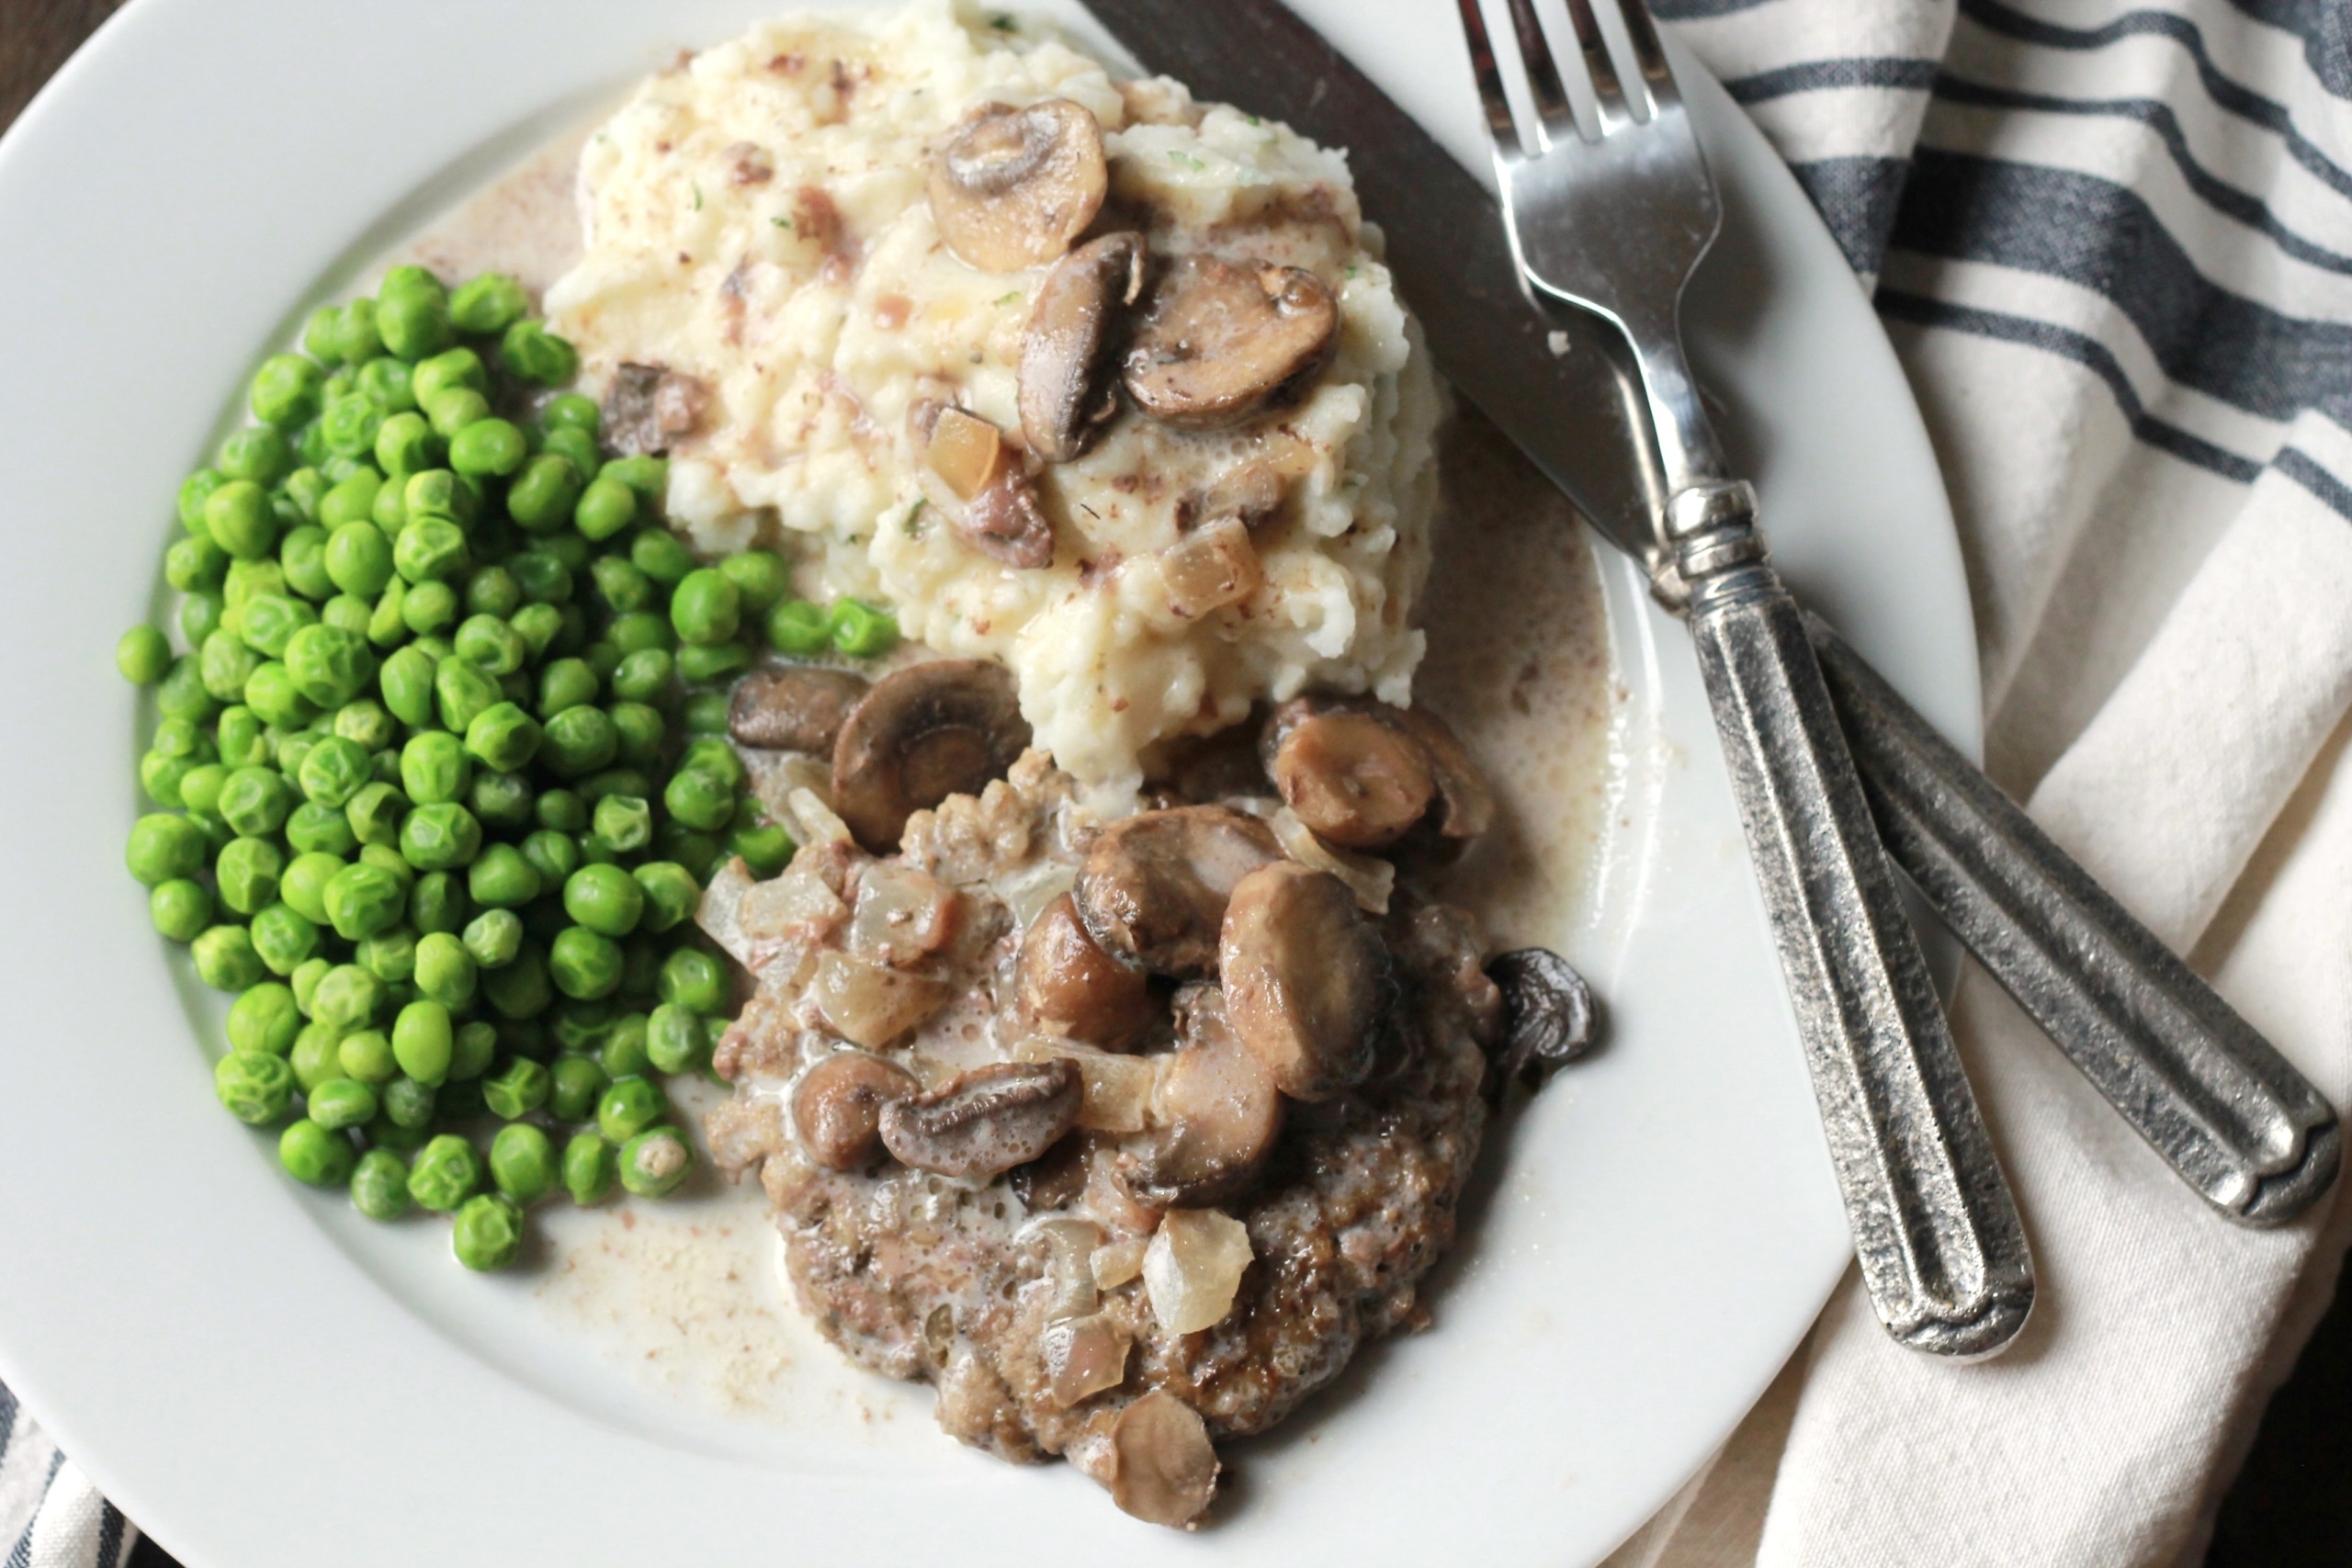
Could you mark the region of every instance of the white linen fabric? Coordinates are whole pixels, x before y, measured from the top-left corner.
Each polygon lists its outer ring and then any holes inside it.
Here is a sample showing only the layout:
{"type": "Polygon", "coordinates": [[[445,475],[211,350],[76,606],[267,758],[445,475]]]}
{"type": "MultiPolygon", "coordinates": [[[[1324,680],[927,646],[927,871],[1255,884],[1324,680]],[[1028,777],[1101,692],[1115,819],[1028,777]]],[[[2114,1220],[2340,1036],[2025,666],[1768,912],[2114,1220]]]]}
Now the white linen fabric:
{"type": "Polygon", "coordinates": [[[106,1501],[71,1461],[66,1460],[5,1387],[0,1387],[0,1568],[121,1568],[137,1539],[121,1513],[106,1501]]]}
{"type": "MultiPolygon", "coordinates": [[[[1991,769],[2057,840],[2203,972],[2340,1106],[2352,1092],[2352,768],[2345,764],[2352,673],[2352,6],[2325,0],[1660,0],[1657,7],[1773,138],[1867,282],[1913,379],[1952,491],[1979,620],[1991,769]]],[[[1799,1356],[1711,1467],[1611,1562],[1625,1568],[2192,1564],[2259,1415],[2334,1288],[2352,1207],[2338,1201],[2285,1231],[2255,1234],[2222,1224],[2167,1172],[1984,975],[1962,980],[1953,1022],[2036,1249],[2041,1301],[2019,1343],[1995,1363],[1954,1368],[1894,1348],[1849,1277],[1799,1356]]]]}

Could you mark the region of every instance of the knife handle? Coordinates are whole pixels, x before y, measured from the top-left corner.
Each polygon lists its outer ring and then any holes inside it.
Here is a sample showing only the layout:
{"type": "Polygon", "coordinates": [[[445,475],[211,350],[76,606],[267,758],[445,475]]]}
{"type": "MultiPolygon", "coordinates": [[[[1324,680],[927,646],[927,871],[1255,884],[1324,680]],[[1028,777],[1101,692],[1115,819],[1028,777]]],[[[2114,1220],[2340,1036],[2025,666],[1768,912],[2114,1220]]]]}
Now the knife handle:
{"type": "Polygon", "coordinates": [[[1690,592],[1687,615],[1793,1006],[1865,1286],[1888,1333],[1913,1348],[1968,1359],[1997,1353],[2024,1325],[2035,1287],[2022,1225],[1975,1104],[1818,668],[1800,609],[1771,567],[1753,526],[1754,493],[1746,483],[1708,481],[1680,491],[1668,505],[1668,535],[1690,592]]]}
{"type": "Polygon", "coordinates": [[[2336,1112],[2317,1089],[2146,928],[2125,910],[1978,769],[1946,741],[1817,616],[1806,624],[1886,848],[1951,930],[2138,1134],[2191,1186],[2226,1217],[2252,1227],[2290,1222],[2328,1189],[2341,1163],[2336,1112]]]}

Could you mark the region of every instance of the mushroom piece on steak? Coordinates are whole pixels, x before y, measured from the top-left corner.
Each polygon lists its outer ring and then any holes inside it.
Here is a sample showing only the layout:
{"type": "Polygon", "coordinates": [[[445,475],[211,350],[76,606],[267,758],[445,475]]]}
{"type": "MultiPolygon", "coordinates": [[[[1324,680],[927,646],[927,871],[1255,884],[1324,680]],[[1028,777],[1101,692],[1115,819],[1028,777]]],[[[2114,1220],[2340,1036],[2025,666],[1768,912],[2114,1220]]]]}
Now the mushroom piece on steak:
{"type": "Polygon", "coordinates": [[[1444,722],[1420,709],[1403,709],[1366,699],[1305,696],[1284,703],[1270,716],[1261,750],[1285,804],[1325,841],[1352,849],[1385,848],[1425,820],[1439,839],[1458,843],[1487,831],[1493,816],[1492,795],[1466,750],[1444,722]]]}
{"type": "Polygon", "coordinates": [[[854,672],[815,666],[797,665],[755,669],[739,679],[730,696],[729,720],[730,736],[743,746],[830,756],[847,715],[866,695],[871,682],[854,672]]]}
{"type": "Polygon", "coordinates": [[[1082,1082],[1078,1067],[1065,1059],[1036,1063],[1003,1063],[973,1069],[926,1093],[886,1102],[878,1119],[881,1139],[892,1156],[910,1167],[956,1178],[988,1178],[1038,1158],[1075,1125],[1082,1104],[1082,1082]]]}
{"type": "Polygon", "coordinates": [[[1386,948],[1347,886],[1334,875],[1283,861],[1251,873],[1234,888],[1222,926],[1220,977],[1232,1030],[1285,1095],[1306,1102],[1324,1100],[1363,1080],[1374,1065],[1374,1027],[1392,988],[1386,948]]]}
{"type": "Polygon", "coordinates": [[[607,389],[601,409],[601,427],[605,445],[627,456],[660,455],[697,428],[707,395],[703,382],[660,365],[624,363],[618,366],[607,389]]]}
{"type": "Polygon", "coordinates": [[[1047,906],[1023,932],[1019,959],[1019,1004],[1023,1019],[1034,1027],[1110,1050],[1121,1050],[1149,1024],[1158,1010],[1145,974],[1105,953],[1086,931],[1070,894],[1063,894],[1047,906]]]}
{"type": "Polygon", "coordinates": [[[1226,997],[1215,987],[1197,983],[1180,991],[1176,1002],[1180,1046],[1169,1060],[1159,1096],[1166,1122],[1126,1151],[1122,1172],[1136,1200],[1155,1207],[1202,1207],[1226,1201],[1245,1192],[1265,1168],[1283,1125],[1283,1100],[1273,1077],[1233,1031],[1226,997]]]}
{"type": "Polygon", "coordinates": [[[884,1104],[919,1093],[919,1082],[900,1066],[862,1051],[843,1050],[826,1056],[806,1070],[792,1096],[791,1110],[794,1127],[812,1161],[833,1171],[861,1169],[874,1163],[880,1154],[879,1121],[884,1104]]]}
{"type": "Polygon", "coordinates": [[[1154,1389],[1120,1410],[1110,1432],[1111,1466],[1108,1484],[1116,1506],[1136,1517],[1164,1526],[1182,1526],[1201,1512],[1214,1496],[1219,1463],[1201,1416],[1181,1398],[1162,1389],[1154,1389]]]}
{"type": "Polygon", "coordinates": [[[1062,255],[1096,216],[1107,190],[1108,174],[1100,127],[1091,112],[1073,101],[1057,98],[1017,108],[1001,103],[984,103],[970,112],[932,160],[927,183],[929,204],[941,238],[958,258],[987,272],[1012,272],[1043,265],[1062,255]]]}
{"type": "Polygon", "coordinates": [[[1140,813],[1112,825],[1091,846],[1074,887],[1075,907],[1090,935],[1107,952],[1150,972],[1185,979],[1213,974],[1228,897],[1245,875],[1283,857],[1278,842],[1264,822],[1225,806],[1192,806],[1140,813]]]}
{"type": "Polygon", "coordinates": [[[936,806],[951,795],[978,795],[990,780],[1002,776],[1030,742],[1031,729],[1020,714],[1012,672],[987,660],[948,660],[909,666],[877,682],[842,723],[833,753],[832,785],[834,809],[866,850],[886,854],[895,849],[910,815],[936,806]]]}
{"type": "Polygon", "coordinates": [[[1589,1048],[1595,1032],[1596,1006],[1588,984],[1561,956],[1545,949],[1529,948],[1500,953],[1487,962],[1485,972],[1501,992],[1504,1027],[1493,1055],[1488,1090],[1498,1099],[1518,1079],[1536,1088],[1556,1068],[1577,1059],[1589,1048]]]}
{"type": "Polygon", "coordinates": [[[1100,426],[1116,412],[1116,389],[1106,385],[1106,359],[1120,315],[1139,298],[1143,278],[1144,244],[1138,233],[1119,231],[1079,246],[1057,263],[1040,290],[1023,335],[1018,375],[1018,403],[1023,431],[1032,450],[1049,462],[1069,462],[1081,455],[1100,426]]]}
{"type": "Polygon", "coordinates": [[[1177,261],[1159,288],[1125,362],[1123,379],[1128,393],[1145,412],[1167,424],[1213,429],[1241,423],[1269,405],[1294,402],[1329,363],[1336,350],[1339,311],[1331,290],[1310,271],[1274,265],[1239,265],[1198,253],[1177,261]]]}

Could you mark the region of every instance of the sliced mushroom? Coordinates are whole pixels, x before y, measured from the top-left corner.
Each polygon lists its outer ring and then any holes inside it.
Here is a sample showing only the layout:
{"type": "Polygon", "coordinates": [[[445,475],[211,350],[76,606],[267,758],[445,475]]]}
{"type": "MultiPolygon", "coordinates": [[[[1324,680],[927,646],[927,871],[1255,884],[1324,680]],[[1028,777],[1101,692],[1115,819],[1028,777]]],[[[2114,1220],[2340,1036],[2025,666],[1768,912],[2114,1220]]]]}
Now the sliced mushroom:
{"type": "Polygon", "coordinates": [[[833,755],[833,807],[861,844],[879,854],[894,850],[909,816],[956,794],[977,795],[991,779],[1002,776],[1030,743],[1031,727],[1021,717],[1012,672],[988,661],[954,660],[911,665],[877,682],[841,727],[833,755]]]}
{"type": "Polygon", "coordinates": [[[1095,943],[1078,917],[1073,897],[1067,892],[1047,906],[1023,934],[1019,963],[1019,999],[1022,1015],[1033,1026],[1109,1049],[1124,1046],[1150,1023],[1156,1010],[1146,976],[1112,956],[1095,943]]]}
{"type": "Polygon", "coordinates": [[[941,238],[961,260],[982,270],[1003,273],[1043,265],[1062,255],[1100,210],[1107,187],[1107,170],[1100,126],[1090,110],[1069,99],[1050,99],[1021,108],[990,102],[972,109],[933,159],[928,176],[928,198],[941,238]]]}
{"type": "Polygon", "coordinates": [[[1185,979],[1213,972],[1228,896],[1244,876],[1281,858],[1279,845],[1263,821],[1222,806],[1193,806],[1141,813],[1111,826],[1091,845],[1074,889],[1076,909],[1088,932],[1104,951],[1149,971],[1185,979]]]}
{"type": "Polygon", "coordinates": [[[1502,953],[1489,961],[1485,971],[1502,993],[1505,1022],[1494,1053],[1491,1091],[1498,1095],[1519,1079],[1537,1088],[1555,1070],[1587,1052],[1594,1037],[1595,1004],[1589,986],[1564,958],[1547,950],[1532,948],[1502,953]]]}
{"type": "Polygon", "coordinates": [[[1138,299],[1143,282],[1144,243],[1136,232],[1106,234],[1076,249],[1057,262],[1039,291],[1024,334],[1019,365],[1018,400],[1023,430],[1032,450],[1048,461],[1069,462],[1081,455],[1101,424],[1116,412],[1116,390],[1103,386],[1106,356],[1120,313],[1138,299]]]}
{"type": "Polygon", "coordinates": [[[1283,1093],[1302,1101],[1323,1100],[1366,1077],[1374,1058],[1373,1026],[1392,987],[1386,949],[1346,885],[1329,874],[1284,861],[1252,873],[1235,887],[1223,922],[1219,971],[1232,1031],[1265,1067],[1283,1093]]]}
{"type": "Polygon", "coordinates": [[[1268,264],[1245,267],[1198,253],[1182,258],[1170,269],[1125,361],[1123,382],[1139,408],[1164,423],[1200,429],[1236,424],[1269,404],[1293,402],[1329,364],[1336,350],[1339,312],[1333,294],[1312,272],[1268,264]]]}
{"type": "Polygon", "coordinates": [[[921,1084],[902,1067],[864,1052],[844,1050],[825,1056],[804,1073],[790,1102],[793,1124],[809,1157],[820,1166],[835,1170],[857,1170],[872,1164],[880,1153],[879,1121],[885,1103],[919,1093],[921,1084]]]}
{"type": "Polygon", "coordinates": [[[697,427],[707,394],[702,381],[655,364],[622,363],[616,369],[603,400],[601,424],[605,445],[627,456],[660,455],[697,427]]]}
{"type": "Polygon", "coordinates": [[[845,716],[867,693],[871,683],[858,673],[813,666],[797,665],[755,669],[737,681],[730,698],[729,722],[732,738],[744,746],[831,756],[845,716]]]}
{"type": "Polygon", "coordinates": [[[1225,998],[1215,986],[1193,985],[1180,992],[1176,1003],[1181,1044],[1170,1060],[1159,1097],[1167,1123],[1128,1154],[1123,1172],[1136,1199],[1153,1207],[1198,1208],[1225,1201],[1247,1190],[1261,1173],[1279,1138],[1284,1117],[1283,1098],[1272,1076],[1232,1030],[1225,998]]]}
{"type": "Polygon", "coordinates": [[[1082,1099],[1080,1077],[1075,1066],[1059,1060],[1041,1063],[1001,1063],[972,1070],[927,1093],[887,1102],[880,1112],[880,1136],[891,1155],[907,1166],[953,1177],[986,1178],[1038,1158],[1076,1123],[1082,1099]]]}
{"type": "Polygon", "coordinates": [[[950,519],[952,527],[967,545],[1002,564],[1022,570],[1036,570],[1053,564],[1054,538],[1050,519],[1045,513],[1032,477],[1017,464],[1004,464],[991,483],[963,508],[961,515],[950,519]]]}
{"type": "Polygon", "coordinates": [[[1109,1487],[1117,1507],[1145,1521],[1173,1527],[1183,1526],[1204,1510],[1214,1496],[1219,1463],[1202,1417],[1189,1404],[1164,1390],[1154,1389],[1122,1409],[1112,1427],[1109,1487]]]}
{"type": "Polygon", "coordinates": [[[1446,724],[1427,709],[1385,709],[1386,717],[1419,740],[1428,754],[1441,799],[1433,825],[1442,839],[1464,841],[1482,835],[1491,826],[1494,809],[1492,794],[1467,750],[1446,724]]]}
{"type": "Polygon", "coordinates": [[[1394,842],[1424,816],[1437,791],[1426,749],[1411,735],[1371,714],[1341,709],[1312,715],[1290,726],[1276,750],[1272,772],[1284,801],[1315,833],[1330,842],[1351,849],[1375,849],[1394,842]]]}

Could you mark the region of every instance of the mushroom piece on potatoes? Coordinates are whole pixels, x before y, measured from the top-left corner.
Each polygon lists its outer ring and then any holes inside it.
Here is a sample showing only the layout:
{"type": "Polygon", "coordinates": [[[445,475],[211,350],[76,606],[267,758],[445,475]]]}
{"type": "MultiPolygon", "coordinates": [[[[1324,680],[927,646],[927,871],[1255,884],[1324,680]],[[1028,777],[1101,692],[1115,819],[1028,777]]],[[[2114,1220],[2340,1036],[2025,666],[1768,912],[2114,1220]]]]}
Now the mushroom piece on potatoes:
{"type": "Polygon", "coordinates": [[[1055,265],[1038,293],[1023,341],[1018,375],[1018,402],[1023,431],[1032,451],[1050,462],[1069,462],[1080,456],[1117,407],[1115,386],[1106,386],[1107,357],[1121,314],[1138,299],[1143,282],[1144,243],[1136,232],[1118,232],[1101,237],[1072,251],[1055,265]]]}
{"type": "Polygon", "coordinates": [[[932,160],[927,179],[928,201],[941,238],[958,258],[983,271],[1011,272],[1045,265],[1061,256],[1094,219],[1107,192],[1108,174],[1100,126],[1091,112],[1072,100],[1057,98],[1020,107],[988,102],[969,112],[932,160]]]}
{"type": "Polygon", "coordinates": [[[1328,286],[1308,270],[1274,265],[1239,265],[1197,253],[1177,261],[1159,288],[1125,361],[1123,380],[1130,398],[1148,414],[1169,425],[1216,429],[1243,422],[1267,406],[1294,402],[1328,366],[1336,351],[1339,317],[1337,301],[1328,286]]]}

